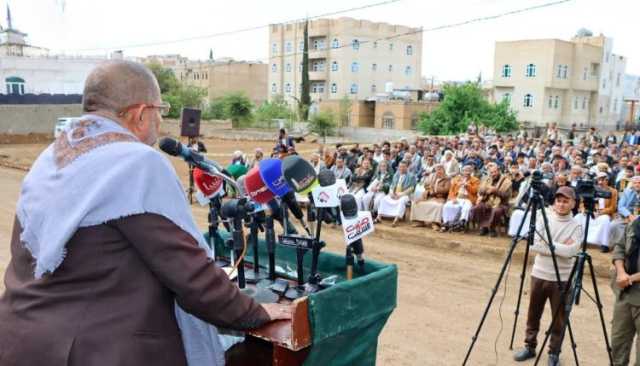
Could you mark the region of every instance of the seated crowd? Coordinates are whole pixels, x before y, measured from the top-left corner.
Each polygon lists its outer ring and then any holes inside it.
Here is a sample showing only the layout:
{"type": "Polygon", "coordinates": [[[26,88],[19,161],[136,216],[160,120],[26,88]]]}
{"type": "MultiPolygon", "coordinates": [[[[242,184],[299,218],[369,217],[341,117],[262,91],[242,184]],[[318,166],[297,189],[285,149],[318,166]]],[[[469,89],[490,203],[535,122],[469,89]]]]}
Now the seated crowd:
{"type": "MultiPolygon", "coordinates": [[[[498,228],[503,227],[510,236],[515,236],[522,220],[526,220],[519,235],[525,238],[529,226],[523,212],[528,204],[532,172],[537,170],[542,173],[544,206],[552,205],[556,190],[565,185],[575,190],[579,181],[591,177],[599,190],[610,192],[610,198],[596,198],[589,226],[588,243],[601,246],[604,252],[618,235],[623,235],[625,225],[634,219],[640,206],[640,131],[619,137],[612,134],[603,138],[593,128],[580,135],[573,129],[563,136],[553,124],[540,139],[529,138],[524,130],[515,135],[469,133],[450,137],[421,137],[410,143],[405,137],[396,143],[385,142],[362,147],[357,144],[349,147],[339,144],[335,149],[324,145],[309,158],[317,172],[323,169],[330,169],[338,179],[344,179],[357,200],[360,210],[371,210],[378,223],[387,217],[395,227],[400,220],[410,220],[417,226],[428,226],[437,231],[466,231],[473,227],[478,227],[480,235],[498,236],[498,228]]],[[[577,194],[579,202],[572,212],[584,227],[586,219],[584,203],[577,194]]],[[[282,153],[296,153],[293,143],[286,147],[279,144],[272,156],[276,157],[282,153]]],[[[257,159],[262,158],[262,151],[258,150],[257,159]]]]}

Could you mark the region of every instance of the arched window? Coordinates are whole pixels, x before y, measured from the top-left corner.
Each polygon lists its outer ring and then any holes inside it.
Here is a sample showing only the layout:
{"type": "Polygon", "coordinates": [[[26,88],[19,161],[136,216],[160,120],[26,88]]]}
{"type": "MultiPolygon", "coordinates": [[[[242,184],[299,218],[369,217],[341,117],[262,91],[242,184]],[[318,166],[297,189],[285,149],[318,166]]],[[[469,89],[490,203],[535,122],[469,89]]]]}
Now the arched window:
{"type": "Polygon", "coordinates": [[[355,38],[352,42],[352,49],[355,50],[359,50],[360,42],[356,39],[355,38]]]}
{"type": "Polygon", "coordinates": [[[19,77],[14,76],[5,78],[5,82],[6,86],[7,94],[12,94],[21,95],[25,93],[25,80],[19,77]]]}
{"type": "Polygon", "coordinates": [[[352,94],[357,94],[358,90],[358,85],[354,83],[351,85],[350,92],[352,94]]]}
{"type": "Polygon", "coordinates": [[[277,47],[278,47],[277,43],[273,43],[272,46],[272,54],[277,54],[277,47]]]}
{"type": "Polygon", "coordinates": [[[331,67],[331,71],[338,71],[338,65],[337,61],[333,61],[331,67]]]}
{"type": "Polygon", "coordinates": [[[511,77],[512,69],[510,65],[508,64],[504,64],[502,70],[502,77],[507,78],[511,77]]]}
{"type": "Polygon", "coordinates": [[[374,93],[376,93],[377,89],[376,84],[372,84],[371,88],[371,92],[374,93]]]}
{"type": "Polygon", "coordinates": [[[336,83],[332,83],[331,86],[331,93],[333,94],[337,93],[337,85],[336,83]]]}
{"type": "Polygon", "coordinates": [[[335,49],[340,47],[339,42],[340,41],[336,38],[335,37],[332,41],[331,47],[335,49]]]}
{"type": "Polygon", "coordinates": [[[411,66],[406,66],[405,69],[405,74],[406,76],[410,76],[412,72],[412,70],[411,66]]]}
{"type": "Polygon", "coordinates": [[[558,109],[560,105],[560,98],[559,96],[555,96],[554,101],[554,109],[558,109]]]}
{"type": "Polygon", "coordinates": [[[274,63],[271,68],[273,73],[275,73],[277,70],[277,65],[274,63]]]}
{"type": "Polygon", "coordinates": [[[277,91],[277,87],[276,83],[272,83],[271,89],[272,93],[276,93],[277,91]]]}
{"type": "Polygon", "coordinates": [[[285,92],[287,93],[291,93],[291,84],[289,83],[288,82],[285,86],[285,92]]]}
{"type": "Polygon", "coordinates": [[[391,72],[393,71],[393,66],[394,65],[390,64],[388,66],[388,71],[391,72]]]}
{"type": "Polygon", "coordinates": [[[291,72],[292,68],[291,69],[291,65],[292,64],[288,63],[286,65],[286,72],[291,72]]]}
{"type": "Polygon", "coordinates": [[[392,51],[394,47],[394,44],[393,43],[389,43],[389,50],[392,51]]]}
{"type": "Polygon", "coordinates": [[[511,101],[511,93],[504,93],[502,97],[502,100],[507,102],[508,103],[512,102],[511,101]]]}
{"type": "Polygon", "coordinates": [[[523,102],[524,107],[530,108],[528,107],[533,107],[534,99],[532,95],[530,94],[526,94],[524,97],[524,104],[523,102]]]}
{"type": "Polygon", "coordinates": [[[382,119],[382,127],[386,129],[394,129],[395,119],[394,114],[388,111],[383,114],[382,119]]]}
{"type": "Polygon", "coordinates": [[[359,70],[359,66],[358,62],[353,62],[351,66],[351,71],[354,72],[358,72],[359,70]]]}
{"type": "Polygon", "coordinates": [[[534,64],[528,64],[526,67],[526,77],[535,77],[536,75],[536,65],[534,64]]]}
{"type": "Polygon", "coordinates": [[[291,53],[292,51],[292,42],[286,42],[286,47],[285,45],[286,53],[291,53]]]}
{"type": "Polygon", "coordinates": [[[406,55],[411,56],[413,53],[413,49],[412,45],[407,45],[406,48],[406,55]]]}

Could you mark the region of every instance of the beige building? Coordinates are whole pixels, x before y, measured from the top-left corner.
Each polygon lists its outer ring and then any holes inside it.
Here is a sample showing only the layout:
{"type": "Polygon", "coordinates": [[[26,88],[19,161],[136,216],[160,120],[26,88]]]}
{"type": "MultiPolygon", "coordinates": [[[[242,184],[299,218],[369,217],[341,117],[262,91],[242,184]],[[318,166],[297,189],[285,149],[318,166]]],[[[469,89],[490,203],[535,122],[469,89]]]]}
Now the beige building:
{"type": "Polygon", "coordinates": [[[207,97],[210,100],[220,97],[230,92],[242,92],[246,95],[258,106],[267,99],[267,65],[260,62],[236,61],[229,59],[219,59],[214,62],[208,61],[203,62],[197,61],[178,62],[175,66],[171,66],[178,80],[186,84],[198,86],[207,90],[207,97]]]}
{"type": "MultiPolygon", "coordinates": [[[[311,94],[312,101],[332,100],[341,98],[346,95],[355,100],[364,100],[374,96],[378,93],[395,89],[412,90],[421,89],[421,72],[422,34],[419,29],[349,18],[321,19],[309,21],[308,33],[309,39],[309,70],[311,94]]],[[[300,98],[302,72],[304,22],[293,24],[275,24],[270,26],[269,39],[268,93],[270,98],[279,94],[284,96],[285,100],[294,103],[300,98]]]]}
{"type": "MultiPolygon", "coordinates": [[[[367,100],[363,101],[353,101],[350,108],[348,118],[348,127],[364,127],[384,129],[405,130],[416,130],[419,122],[419,117],[422,112],[430,113],[440,103],[436,101],[385,100],[367,100]]],[[[337,114],[340,113],[341,105],[341,100],[325,100],[319,103],[320,111],[329,110],[337,114]]]]}
{"type": "Polygon", "coordinates": [[[493,85],[495,101],[508,100],[511,106],[518,114],[518,120],[531,127],[556,122],[560,127],[567,128],[574,122],[579,128],[594,127],[606,130],[613,130],[622,123],[623,84],[627,58],[612,53],[612,39],[602,36],[581,35],[569,41],[550,39],[496,42],[493,85]]]}

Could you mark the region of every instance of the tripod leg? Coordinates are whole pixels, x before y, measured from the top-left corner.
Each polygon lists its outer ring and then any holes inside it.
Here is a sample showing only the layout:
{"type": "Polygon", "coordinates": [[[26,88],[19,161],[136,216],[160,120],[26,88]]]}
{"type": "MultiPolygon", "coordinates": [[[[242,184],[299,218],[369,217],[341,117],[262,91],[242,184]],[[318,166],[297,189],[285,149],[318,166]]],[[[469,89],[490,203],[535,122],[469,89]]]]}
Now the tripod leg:
{"type": "MultiPolygon", "coordinates": [[[[529,249],[533,242],[535,233],[536,217],[536,211],[537,213],[536,205],[534,200],[530,200],[530,204],[525,211],[521,225],[522,227],[528,215],[530,215],[529,230],[527,238],[527,244],[525,248],[525,252],[520,280],[516,309],[514,313],[514,320],[509,348],[512,351],[515,338],[516,329],[519,315],[527,267],[530,250],[529,249]]],[[[519,230],[514,238],[518,238],[520,234],[519,230]]]]}
{"type": "Polygon", "coordinates": [[[602,309],[603,307],[600,299],[599,292],[597,285],[597,281],[592,263],[592,259],[588,255],[587,260],[588,263],[596,300],[596,306],[597,306],[602,328],[605,341],[606,348],[610,363],[610,365],[613,365],[612,352],[606,328],[606,324],[603,313],[602,309]]]}
{"type": "MultiPolygon", "coordinates": [[[[521,232],[524,225],[524,219],[520,224],[516,234],[512,240],[508,253],[503,264],[497,280],[495,286],[492,288],[490,297],[475,333],[473,337],[472,336],[472,341],[468,349],[467,353],[463,362],[463,366],[466,365],[484,323],[501,282],[506,272],[506,270],[511,260],[514,251],[518,242],[518,238],[521,232]]],[[[526,214],[531,208],[532,203],[530,201],[524,214],[526,214]]]]}

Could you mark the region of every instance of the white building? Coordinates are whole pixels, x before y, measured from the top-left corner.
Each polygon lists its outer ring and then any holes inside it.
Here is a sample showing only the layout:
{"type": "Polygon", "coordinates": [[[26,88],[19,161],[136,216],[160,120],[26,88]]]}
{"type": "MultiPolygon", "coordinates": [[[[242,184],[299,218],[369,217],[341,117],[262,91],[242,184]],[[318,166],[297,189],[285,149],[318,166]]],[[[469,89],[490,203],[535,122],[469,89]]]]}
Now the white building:
{"type": "Polygon", "coordinates": [[[0,81],[4,82],[4,87],[0,87],[0,94],[82,94],[85,80],[90,71],[99,63],[104,61],[107,57],[75,57],[50,55],[48,49],[31,46],[26,41],[27,34],[21,32],[13,28],[11,14],[7,6],[7,28],[0,27],[0,81]]]}

